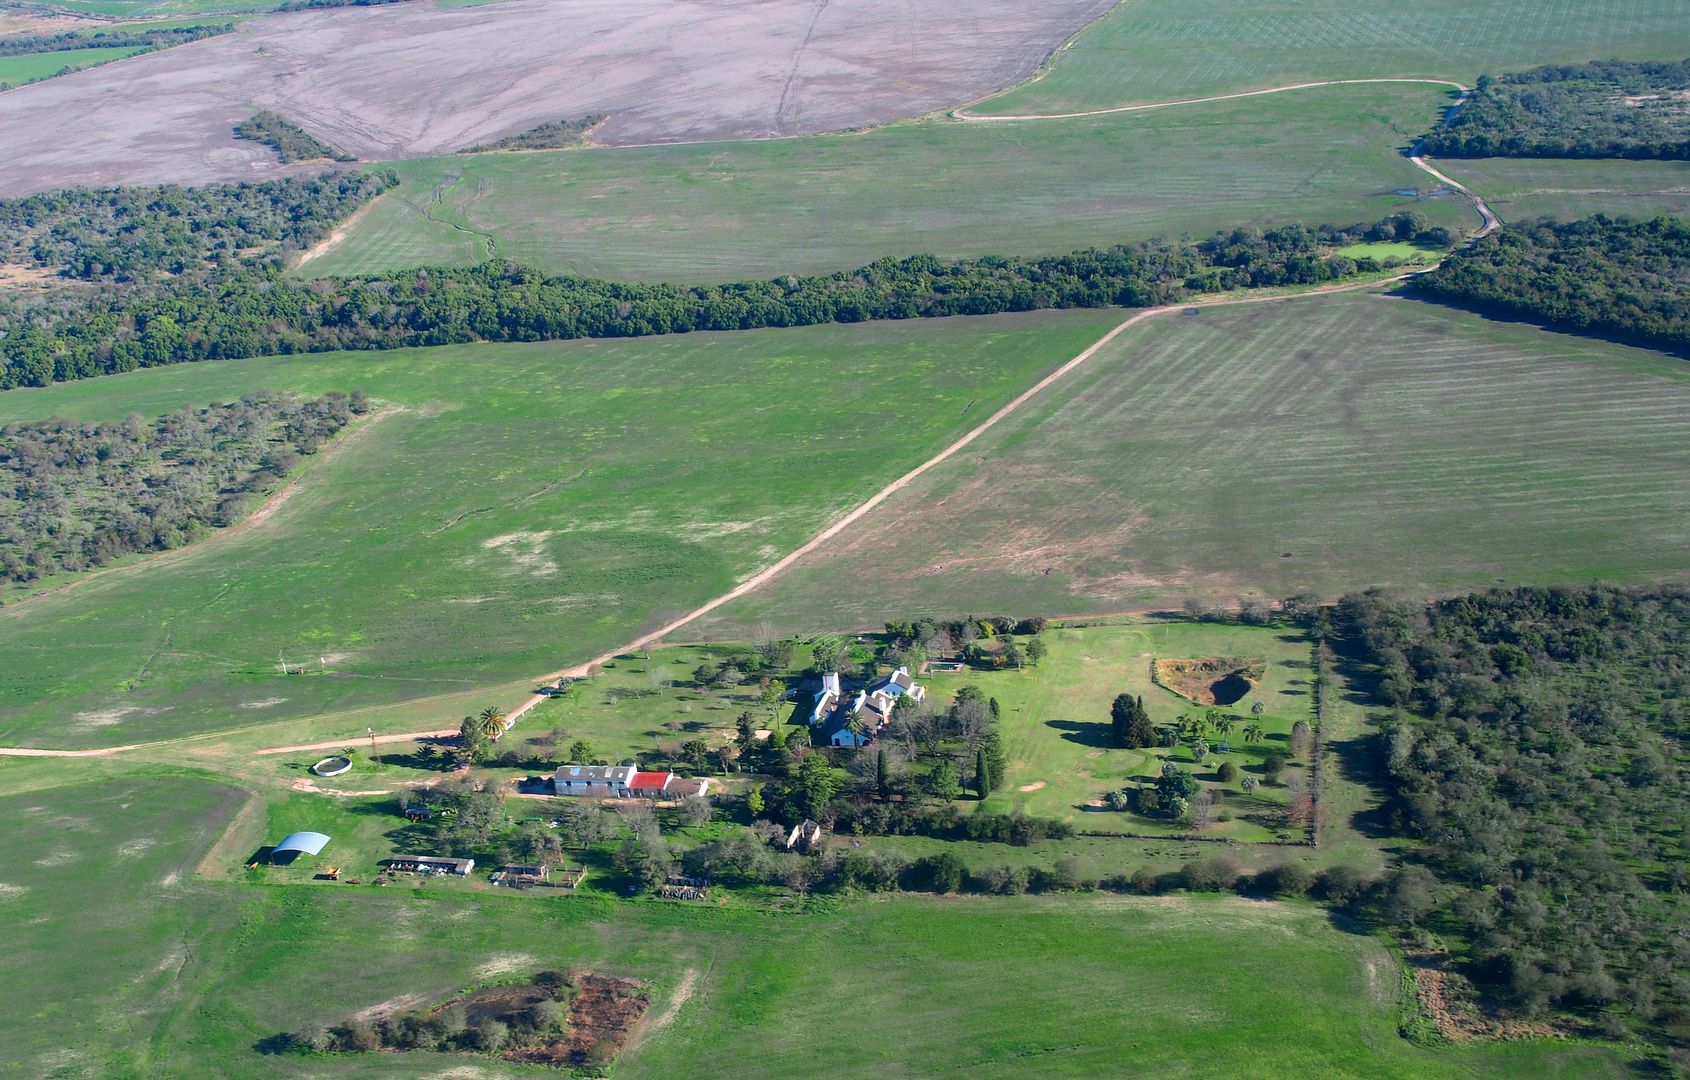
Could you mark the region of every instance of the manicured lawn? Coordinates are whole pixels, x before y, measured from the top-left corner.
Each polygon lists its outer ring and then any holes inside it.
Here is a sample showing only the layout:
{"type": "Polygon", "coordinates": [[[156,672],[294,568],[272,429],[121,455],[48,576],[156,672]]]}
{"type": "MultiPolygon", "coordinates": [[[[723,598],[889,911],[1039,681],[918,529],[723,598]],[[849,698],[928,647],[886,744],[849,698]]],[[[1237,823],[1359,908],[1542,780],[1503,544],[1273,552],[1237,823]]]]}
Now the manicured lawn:
{"type": "MultiPolygon", "coordinates": [[[[1090,806],[1111,790],[1153,782],[1168,759],[1193,772],[1231,820],[1216,820],[1201,832],[1253,842],[1294,833],[1278,824],[1289,784],[1303,770],[1289,767],[1281,787],[1261,786],[1246,796],[1237,783],[1221,784],[1214,774],[1226,759],[1259,780],[1260,761],[1271,751],[1286,753],[1291,726],[1297,719],[1310,720],[1310,642],[1296,630],[1163,622],[1084,628],[1049,628],[1042,635],[1051,652],[1040,666],[1019,671],[924,675],[931,692],[948,700],[960,686],[974,684],[1001,703],[1004,744],[1010,761],[1003,789],[987,802],[987,809],[1063,819],[1081,830],[1169,835],[1190,831],[1188,826],[1090,806]],[[1151,682],[1152,660],[1224,657],[1268,659],[1266,675],[1255,691],[1225,711],[1240,718],[1229,736],[1230,754],[1211,753],[1200,766],[1188,746],[1144,750],[1115,748],[1109,736],[1109,706],[1119,692],[1143,697],[1155,725],[1172,725],[1182,713],[1200,717],[1207,709],[1151,682]],[[1259,720],[1267,736],[1259,743],[1247,743],[1241,730],[1252,721],[1250,706],[1259,699],[1267,709],[1259,720]]],[[[1222,737],[1212,732],[1207,741],[1218,747],[1222,737]]]]}
{"type": "Polygon", "coordinates": [[[703,1060],[714,1075],[789,1077],[857,1075],[986,1076],[1114,1076],[1126,1053],[1149,1075],[1372,1078],[1624,1076],[1622,1060],[1593,1045],[1550,1042],[1419,1048],[1397,1037],[1401,1000],[1395,965],[1372,938],[1337,929],[1318,908],[1203,897],[901,898],[823,901],[800,913],[427,889],[230,884],[197,880],[192,867],[235,805],[226,790],[204,780],[111,773],[90,789],[79,766],[29,763],[6,775],[64,785],[0,799],[0,812],[14,827],[0,898],[9,936],[0,958],[0,1008],[17,1021],[9,1030],[8,1059],[20,1075],[292,1077],[441,1075],[468,1066],[485,1076],[532,1075],[487,1059],[428,1055],[262,1056],[257,1044],[277,1032],[330,1022],[401,997],[427,1002],[474,984],[568,965],[640,978],[653,990],[653,1021],[615,1070],[623,1078],[670,1076],[703,1060]],[[862,1013],[863,1023],[838,1023],[841,1000],[862,1013]],[[676,990],[690,974],[692,994],[677,1006],[676,990]]]}
{"type": "Polygon", "coordinates": [[[1073,111],[1277,86],[1324,79],[1380,77],[1439,77],[1472,84],[1478,75],[1595,58],[1681,59],[1690,52],[1690,24],[1677,0],[1616,0],[1596,6],[1579,0],[1426,0],[1412,5],[1383,0],[1135,0],[1114,9],[1057,55],[1047,75],[977,107],[977,111],[1015,114],[1073,111]]]}
{"type": "Polygon", "coordinates": [[[934,121],[899,124],[865,133],[755,142],[439,158],[395,164],[404,182],[357,220],[344,241],[304,267],[311,276],[376,272],[423,264],[463,264],[498,255],[547,269],[625,279],[706,281],[847,270],[887,256],[1062,253],[1086,247],[1258,225],[1371,222],[1410,205],[1442,224],[1465,229],[1477,219],[1460,199],[1419,200],[1394,193],[1433,187],[1399,152],[1435,118],[1447,95],[1434,86],[1387,86],[1343,89],[1092,119],[1007,124],[934,121]]]}
{"type": "Polygon", "coordinates": [[[1124,333],[1087,366],[974,446],[902,491],[875,522],[798,564],[776,582],[681,633],[726,636],[753,626],[798,631],[877,626],[887,618],[1003,610],[1051,615],[1178,607],[1185,598],[1285,597],[1305,590],[1329,597],[1377,583],[1428,596],[1508,582],[1640,581],[1684,572],[1690,532],[1690,366],[1674,357],[1485,318],[1407,299],[1358,295],[1305,299],[1153,319],[1124,333]]]}
{"type": "Polygon", "coordinates": [[[258,389],[363,390],[403,409],[359,432],[346,450],[309,464],[296,492],[265,525],[0,612],[0,647],[15,659],[0,671],[0,742],[96,746],[249,726],[417,699],[434,699],[258,745],[362,735],[366,724],[391,732],[448,725],[485,704],[515,704],[528,678],[586,659],[712,597],[810,537],[821,525],[952,440],[1046,370],[1074,355],[1122,317],[1115,310],[596,342],[476,346],[187,365],[0,395],[0,418],[148,416],[258,389]],[[283,676],[277,653],[306,673],[283,676]]]}

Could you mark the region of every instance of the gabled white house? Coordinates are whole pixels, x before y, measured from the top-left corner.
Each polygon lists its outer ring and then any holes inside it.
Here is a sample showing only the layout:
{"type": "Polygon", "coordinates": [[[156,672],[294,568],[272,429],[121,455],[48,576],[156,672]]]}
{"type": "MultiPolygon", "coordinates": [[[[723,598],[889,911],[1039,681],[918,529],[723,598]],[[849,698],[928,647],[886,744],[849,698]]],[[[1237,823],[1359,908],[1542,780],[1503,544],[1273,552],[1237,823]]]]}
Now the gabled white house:
{"type": "Polygon", "coordinates": [[[823,678],[823,690],[817,693],[817,706],[812,715],[811,726],[824,725],[826,741],[833,746],[861,747],[873,741],[889,722],[898,699],[907,696],[916,703],[925,699],[925,688],[916,684],[905,666],[858,692],[846,705],[840,695],[838,673],[827,673],[823,678]],[[831,711],[820,708],[831,693],[831,711]]]}

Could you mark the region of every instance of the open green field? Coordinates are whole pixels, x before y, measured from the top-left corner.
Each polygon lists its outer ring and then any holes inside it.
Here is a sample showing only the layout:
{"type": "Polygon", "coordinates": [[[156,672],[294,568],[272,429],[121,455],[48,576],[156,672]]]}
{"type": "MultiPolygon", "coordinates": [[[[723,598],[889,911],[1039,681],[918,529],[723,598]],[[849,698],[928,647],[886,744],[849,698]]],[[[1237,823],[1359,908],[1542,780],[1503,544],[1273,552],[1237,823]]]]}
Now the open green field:
{"type": "Polygon", "coordinates": [[[1372,938],[1338,929],[1319,908],[1214,898],[879,899],[827,902],[790,914],[669,904],[348,886],[261,886],[201,881],[193,868],[238,801],[231,790],[191,777],[108,773],[89,786],[82,766],[30,763],[3,767],[17,794],[0,800],[0,814],[14,826],[0,900],[9,938],[0,958],[0,1006],[10,1018],[7,1060],[18,1075],[292,1077],[462,1075],[536,1075],[486,1059],[443,1055],[262,1056],[254,1046],[266,1037],[413,995],[424,1001],[488,980],[571,966],[640,978],[653,990],[652,1020],[615,1070],[623,1078],[667,1076],[706,1060],[715,1075],[789,1077],[879,1074],[1024,1076],[1031,1061],[1043,1076],[1112,1075],[1126,1052],[1147,1074],[1428,1078],[1624,1076],[1622,1058],[1594,1045],[1551,1042],[1420,1048],[1397,1037],[1401,989],[1393,961],[1372,938]],[[873,1020],[874,1037],[838,1019],[844,1002],[873,1020]]]}
{"type": "Polygon", "coordinates": [[[552,271],[644,280],[711,281],[846,270],[886,256],[1062,253],[1084,247],[1291,222],[1354,224],[1414,206],[1435,222],[1465,229],[1478,220],[1462,200],[1403,197],[1397,190],[1428,190],[1434,185],[1400,153],[1435,117],[1446,95],[1434,86],[1315,89],[1296,96],[1220,103],[1131,116],[1025,123],[915,122],[862,133],[752,142],[449,157],[396,163],[403,182],[355,221],[345,239],[299,271],[313,275],[374,273],[423,264],[464,264],[497,255],[552,271]]]}
{"type": "MultiPolygon", "coordinates": [[[[362,390],[395,406],[326,459],[310,461],[293,495],[264,523],[0,611],[0,644],[16,659],[0,675],[0,741],[13,744],[107,745],[274,721],[508,683],[582,661],[726,590],[741,576],[799,545],[824,523],[949,442],[1048,369],[1079,352],[1122,316],[1107,310],[628,340],[473,346],[183,365],[0,395],[0,418],[147,416],[257,390],[362,390]],[[281,675],[277,652],[307,674],[281,675]]],[[[401,708],[382,714],[384,730],[416,730],[418,717],[401,708]]]]}
{"type": "Polygon", "coordinates": [[[1327,596],[1376,583],[1434,596],[1502,581],[1636,581],[1684,573],[1690,537],[1690,364],[1661,354],[1505,323],[1407,299],[1358,294],[1219,309],[1152,320],[1125,332],[1091,362],[956,457],[899,493],[873,521],[682,634],[732,635],[736,627],[771,626],[777,630],[880,625],[886,618],[1002,609],[1057,614],[1178,606],[1187,597],[1287,596],[1304,590],[1327,596]]]}
{"type": "Polygon", "coordinates": [[[1485,159],[1439,159],[1438,167],[1479,193],[1505,221],[1520,222],[1545,217],[1566,221],[1599,213],[1642,219],[1663,215],[1690,216],[1690,162],[1571,160],[1489,158],[1485,159]]]}
{"type": "Polygon", "coordinates": [[[125,58],[146,50],[144,46],[118,46],[69,50],[41,53],[33,53],[0,57],[0,83],[16,86],[50,77],[66,69],[74,71],[125,58]]]}
{"type": "Polygon", "coordinates": [[[1549,63],[1607,59],[1681,59],[1690,52],[1690,23],[1679,0],[1473,0],[1431,0],[1410,4],[1378,0],[1131,0],[1110,12],[1057,54],[1045,76],[974,108],[977,112],[1008,114],[1065,112],[1278,86],[1327,79],[1379,77],[1439,77],[1470,84],[1481,74],[1523,69],[1549,63]]]}

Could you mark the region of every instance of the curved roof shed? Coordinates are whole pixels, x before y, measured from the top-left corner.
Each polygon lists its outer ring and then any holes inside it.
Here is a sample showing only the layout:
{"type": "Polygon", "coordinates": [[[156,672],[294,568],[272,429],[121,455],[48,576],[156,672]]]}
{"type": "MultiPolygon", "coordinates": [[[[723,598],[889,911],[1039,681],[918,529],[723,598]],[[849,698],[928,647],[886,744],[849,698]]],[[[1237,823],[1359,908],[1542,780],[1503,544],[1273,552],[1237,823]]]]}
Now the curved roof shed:
{"type": "Polygon", "coordinates": [[[330,840],[330,836],[318,832],[303,831],[290,834],[282,839],[275,847],[273,854],[278,855],[287,853],[317,855],[330,840]]]}

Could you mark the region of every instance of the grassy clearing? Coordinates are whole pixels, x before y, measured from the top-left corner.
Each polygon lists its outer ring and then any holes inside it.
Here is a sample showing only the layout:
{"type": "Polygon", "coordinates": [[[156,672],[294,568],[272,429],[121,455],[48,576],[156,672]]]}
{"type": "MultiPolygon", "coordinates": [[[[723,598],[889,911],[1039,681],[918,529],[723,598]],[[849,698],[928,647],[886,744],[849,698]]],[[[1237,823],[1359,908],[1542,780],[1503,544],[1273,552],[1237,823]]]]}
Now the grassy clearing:
{"type": "Polygon", "coordinates": [[[1613,0],[1595,5],[1578,0],[1430,0],[1412,5],[1380,0],[1320,0],[1290,4],[1277,0],[1136,0],[1115,9],[1058,54],[1046,76],[976,107],[982,113],[1064,112],[1277,86],[1324,79],[1399,76],[1441,77],[1471,84],[1478,74],[1599,58],[1680,59],[1690,50],[1690,27],[1677,0],[1613,0]]]}
{"type": "Polygon", "coordinates": [[[116,774],[90,790],[69,766],[31,763],[7,775],[71,785],[0,799],[0,814],[20,825],[9,848],[4,913],[11,931],[0,965],[0,1007],[16,1018],[8,1058],[25,1075],[414,1076],[470,1067],[485,1076],[532,1075],[517,1067],[457,1056],[262,1057],[253,1047],[263,1037],[402,999],[425,1000],[492,979],[572,964],[643,979],[654,991],[653,1022],[615,1071],[625,1077],[667,1076],[700,1060],[722,1075],[799,1077],[849,1074],[1022,1076],[1031,1057],[1045,1076],[1099,1076],[1117,1069],[1124,1044],[1145,1071],[1204,1075],[1391,1077],[1623,1076],[1621,1060],[1597,1047],[1574,1043],[1477,1044],[1429,1051],[1400,1040],[1397,971],[1375,940],[1337,930],[1317,908],[1213,898],[892,899],[832,902],[792,915],[664,904],[356,887],[253,886],[196,881],[189,867],[232,808],[226,790],[201,780],[116,774]],[[842,1000],[875,1019],[875,1039],[837,1021],[842,1000]],[[692,972],[691,995],[682,1003],[675,992],[692,972]],[[1005,971],[1014,972],[1015,993],[1003,993],[1005,971]]]}
{"type": "Polygon", "coordinates": [[[686,633],[732,634],[737,625],[809,631],[823,611],[834,626],[875,626],[887,616],[1004,609],[1054,614],[1177,606],[1187,597],[1285,596],[1306,590],[1329,596],[1376,582],[1430,595],[1509,581],[1639,580],[1683,572],[1689,542],[1690,366],[1660,354],[1509,324],[1404,299],[1354,294],[1167,317],[1134,327],[1050,394],[897,496],[874,522],[686,633]]]}
{"type": "MultiPolygon", "coordinates": [[[[146,416],[262,388],[303,392],[360,389],[404,409],[359,431],[345,450],[310,464],[294,495],[263,525],[0,611],[0,641],[20,659],[0,672],[0,741],[91,746],[248,726],[505,684],[583,660],[729,588],[737,578],[798,545],[825,522],[950,441],[1049,368],[1074,355],[1122,316],[1113,310],[1010,317],[537,345],[479,346],[184,365],[0,396],[4,418],[146,416]],[[281,675],[277,653],[308,674],[281,675]]],[[[384,730],[416,730],[424,715],[404,708],[382,711],[384,730]]],[[[446,723],[469,710],[455,697],[446,723]]]]}
{"type": "Polygon", "coordinates": [[[474,262],[496,254],[547,269],[619,278],[703,281],[836,271],[890,255],[1038,254],[1246,225],[1373,221],[1412,204],[1438,223],[1465,227],[1473,214],[1459,199],[1420,200],[1394,193],[1432,186],[1399,152],[1432,119],[1445,96],[1432,86],[1321,89],[1290,98],[1232,102],[1123,117],[1018,124],[910,123],[854,135],[753,142],[443,158],[397,163],[404,183],[355,221],[345,240],[306,266],[311,275],[366,273],[424,264],[474,262]]]}
{"type": "MultiPolygon", "coordinates": [[[[1046,630],[1050,654],[1037,669],[983,673],[935,674],[923,677],[932,691],[947,701],[961,685],[976,684],[1001,703],[1004,746],[1010,762],[1003,789],[988,800],[987,809],[1006,812],[1016,808],[1037,816],[1062,818],[1081,830],[1171,835],[1190,831],[1186,823],[1171,824],[1130,813],[1088,811],[1109,790],[1155,781],[1165,760],[1173,760],[1194,773],[1232,819],[1212,823],[1204,834],[1252,842],[1297,836],[1277,823],[1288,788],[1264,786],[1245,796],[1237,781],[1223,785],[1214,774],[1229,759],[1247,775],[1259,774],[1261,760],[1271,751],[1286,753],[1292,723],[1310,719],[1309,674],[1310,642],[1296,630],[1175,623],[1140,623],[1136,625],[1046,630]],[[1211,753],[1201,765],[1195,763],[1190,748],[1113,749],[1109,735],[1109,707],[1117,693],[1143,695],[1154,724],[1172,724],[1182,714],[1201,716],[1205,709],[1150,681],[1150,663],[1157,658],[1200,658],[1210,655],[1267,658],[1267,675],[1254,692],[1226,711],[1242,717],[1230,735],[1230,754],[1211,753]],[[1260,719],[1267,738],[1252,745],[1241,734],[1257,699],[1268,708],[1260,719]]],[[[1291,767],[1285,777],[1287,783],[1302,770],[1291,767]]],[[[1209,743],[1219,745],[1221,737],[1211,733],[1209,743]]]]}
{"type": "Polygon", "coordinates": [[[1438,161],[1438,167],[1479,193],[1505,221],[1521,222],[1544,216],[1564,221],[1600,213],[1642,219],[1663,215],[1690,215],[1690,162],[1642,162],[1488,158],[1438,161]]]}
{"type": "Polygon", "coordinates": [[[0,83],[17,86],[51,77],[64,72],[80,70],[135,55],[146,50],[144,46],[120,46],[69,50],[0,57],[0,83]]]}
{"type": "Polygon", "coordinates": [[[1368,242],[1349,245],[1338,249],[1337,254],[1354,259],[1371,258],[1382,261],[1392,259],[1408,264],[1430,262],[1442,254],[1441,249],[1427,248],[1405,241],[1368,242]]]}

